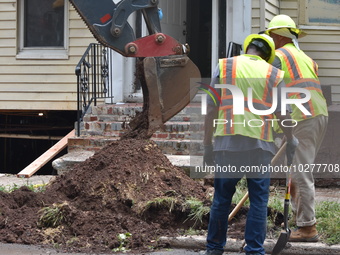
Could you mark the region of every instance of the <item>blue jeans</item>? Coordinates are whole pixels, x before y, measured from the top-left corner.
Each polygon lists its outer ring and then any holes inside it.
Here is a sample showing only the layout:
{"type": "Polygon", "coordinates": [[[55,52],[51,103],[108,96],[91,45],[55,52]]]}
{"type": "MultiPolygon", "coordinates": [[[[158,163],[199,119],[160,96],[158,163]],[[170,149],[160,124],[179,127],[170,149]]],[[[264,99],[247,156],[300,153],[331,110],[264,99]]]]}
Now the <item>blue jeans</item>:
{"type": "MultiPolygon", "coordinates": [[[[247,254],[266,254],[263,245],[266,235],[267,211],[267,205],[269,196],[270,174],[257,174],[256,176],[246,173],[250,204],[250,208],[247,217],[245,233],[245,237],[246,245],[245,250],[247,254]]],[[[228,224],[228,217],[232,198],[235,192],[235,187],[239,180],[243,177],[242,173],[237,176],[233,175],[230,179],[224,172],[223,176],[216,174],[214,181],[215,191],[210,213],[207,240],[207,250],[222,250],[226,243],[228,224]]],[[[215,153],[215,163],[221,166],[236,166],[239,170],[241,166],[257,166],[270,164],[273,155],[269,152],[259,149],[247,151],[239,152],[220,151],[215,153]]]]}

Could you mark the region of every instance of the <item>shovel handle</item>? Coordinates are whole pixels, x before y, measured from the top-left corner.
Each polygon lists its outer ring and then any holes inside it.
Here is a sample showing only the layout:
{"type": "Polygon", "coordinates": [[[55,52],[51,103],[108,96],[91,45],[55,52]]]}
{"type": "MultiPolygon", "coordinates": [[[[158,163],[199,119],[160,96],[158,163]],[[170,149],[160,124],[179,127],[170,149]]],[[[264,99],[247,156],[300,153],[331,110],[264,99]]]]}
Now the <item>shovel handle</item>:
{"type": "Polygon", "coordinates": [[[233,210],[229,215],[228,220],[229,221],[234,217],[243,205],[248,198],[249,197],[249,193],[247,190],[247,192],[239,202],[233,210]]]}
{"type": "MultiPolygon", "coordinates": [[[[246,193],[233,210],[229,215],[228,220],[229,221],[234,217],[243,205],[248,198],[249,196],[249,192],[247,191],[246,193]]],[[[271,161],[271,165],[274,165],[281,156],[285,150],[287,143],[284,143],[280,148],[279,150],[275,155],[271,161]]]]}
{"type": "Polygon", "coordinates": [[[287,145],[287,142],[285,142],[280,148],[271,161],[271,165],[274,165],[280,157],[281,157],[285,150],[287,145]]]}

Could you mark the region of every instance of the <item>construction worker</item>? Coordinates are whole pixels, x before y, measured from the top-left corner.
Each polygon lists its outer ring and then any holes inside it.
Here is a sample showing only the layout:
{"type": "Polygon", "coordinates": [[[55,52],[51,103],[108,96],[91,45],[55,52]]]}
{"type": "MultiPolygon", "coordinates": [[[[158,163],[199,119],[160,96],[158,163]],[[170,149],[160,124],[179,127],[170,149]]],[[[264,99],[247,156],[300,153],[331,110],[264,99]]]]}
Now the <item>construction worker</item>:
{"type": "MultiPolygon", "coordinates": [[[[303,88],[309,90],[311,94],[311,99],[303,105],[312,115],[305,115],[296,107],[292,105],[292,118],[299,123],[294,129],[294,134],[300,142],[295,154],[293,165],[297,167],[313,164],[324,137],[326,131],[328,120],[328,113],[326,101],[323,95],[318,77],[318,65],[299,48],[298,39],[306,35],[303,31],[297,28],[295,23],[288,15],[277,15],[271,21],[265,33],[271,36],[275,42],[276,52],[276,57],[273,63],[274,66],[284,71],[284,79],[287,87],[303,88]]],[[[313,242],[318,241],[318,234],[315,226],[316,222],[315,213],[315,189],[313,172],[303,171],[292,171],[292,178],[291,203],[298,229],[292,232],[289,242],[299,241],[313,242]]],[[[289,98],[298,98],[301,94],[291,94],[289,98]]]]}
{"type": "MultiPolygon", "coordinates": [[[[222,168],[227,167],[233,171],[219,172],[215,171],[214,184],[215,191],[210,213],[206,250],[200,254],[211,255],[221,255],[227,239],[228,219],[229,211],[236,184],[246,174],[250,203],[250,207],[247,217],[245,236],[246,245],[244,249],[247,254],[255,254],[259,255],[266,254],[263,245],[266,236],[267,206],[269,194],[270,174],[266,173],[246,171],[255,166],[259,169],[263,166],[269,166],[275,152],[271,119],[285,120],[285,117],[289,119],[289,112],[281,113],[280,88],[285,86],[283,79],[283,72],[269,64],[275,59],[275,48],[273,40],[267,35],[251,34],[245,39],[243,47],[246,54],[230,58],[220,59],[211,83],[212,87],[219,91],[220,103],[215,104],[213,100],[208,100],[207,114],[205,118],[204,147],[204,163],[222,168]],[[233,100],[239,100],[239,96],[232,95],[230,90],[225,88],[218,89],[217,84],[229,84],[237,90],[241,90],[244,96],[241,106],[245,114],[234,114],[233,100]],[[272,114],[261,115],[252,113],[248,100],[252,98],[251,102],[256,109],[267,110],[274,104],[274,92],[277,88],[278,93],[277,108],[273,110],[276,116],[272,114]]],[[[298,143],[297,139],[292,134],[292,128],[281,126],[287,138],[289,153],[294,150],[298,143]]]]}

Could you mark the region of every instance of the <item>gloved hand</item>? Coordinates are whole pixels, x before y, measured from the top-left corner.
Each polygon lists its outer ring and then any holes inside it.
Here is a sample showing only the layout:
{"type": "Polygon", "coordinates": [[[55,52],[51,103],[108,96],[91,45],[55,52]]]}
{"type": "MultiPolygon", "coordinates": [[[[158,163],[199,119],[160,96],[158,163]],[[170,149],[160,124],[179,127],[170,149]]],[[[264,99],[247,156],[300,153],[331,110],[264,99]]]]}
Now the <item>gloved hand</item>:
{"type": "Polygon", "coordinates": [[[293,135],[291,140],[287,140],[286,152],[287,160],[287,165],[290,166],[292,164],[295,151],[299,143],[298,139],[294,136],[293,135]]]}
{"type": "Polygon", "coordinates": [[[207,165],[208,166],[213,166],[214,164],[214,158],[213,145],[205,145],[204,148],[203,165],[203,166],[207,165]]]}

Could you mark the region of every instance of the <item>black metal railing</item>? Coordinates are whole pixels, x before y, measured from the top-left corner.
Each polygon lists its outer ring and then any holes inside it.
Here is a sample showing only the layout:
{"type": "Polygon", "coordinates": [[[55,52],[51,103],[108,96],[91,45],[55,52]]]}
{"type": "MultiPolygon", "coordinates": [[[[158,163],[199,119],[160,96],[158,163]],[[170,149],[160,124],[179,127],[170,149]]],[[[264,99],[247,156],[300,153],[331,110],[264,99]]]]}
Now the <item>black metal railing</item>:
{"type": "Polygon", "coordinates": [[[77,136],[80,136],[80,124],[92,103],[96,107],[98,99],[111,99],[112,102],[114,97],[112,87],[113,82],[111,72],[112,68],[113,56],[114,51],[100,44],[92,43],[88,47],[75,69],[75,73],[77,77],[77,136]]]}

